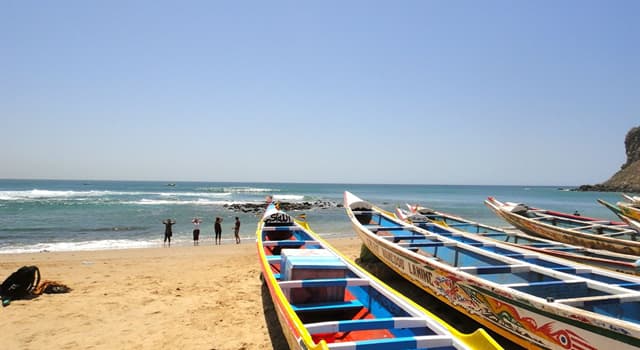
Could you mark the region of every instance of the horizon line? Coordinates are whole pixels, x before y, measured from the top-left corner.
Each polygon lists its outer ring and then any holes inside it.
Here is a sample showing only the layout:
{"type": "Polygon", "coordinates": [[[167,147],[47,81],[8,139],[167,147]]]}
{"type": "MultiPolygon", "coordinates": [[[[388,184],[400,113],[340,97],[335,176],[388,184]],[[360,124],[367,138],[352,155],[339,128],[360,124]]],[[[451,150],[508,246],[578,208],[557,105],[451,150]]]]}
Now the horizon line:
{"type": "Polygon", "coordinates": [[[0,180],[18,181],[25,180],[50,181],[82,181],[86,182],[90,181],[109,182],[154,182],[171,184],[184,183],[245,183],[268,184],[309,184],[332,185],[382,185],[405,186],[493,186],[514,187],[518,186],[533,187],[547,187],[570,188],[577,188],[582,185],[542,185],[520,184],[448,184],[426,183],[388,183],[366,182],[359,183],[351,182],[324,182],[284,181],[236,181],[204,180],[143,180],[121,179],[74,179],[40,178],[0,178],[0,180]]]}

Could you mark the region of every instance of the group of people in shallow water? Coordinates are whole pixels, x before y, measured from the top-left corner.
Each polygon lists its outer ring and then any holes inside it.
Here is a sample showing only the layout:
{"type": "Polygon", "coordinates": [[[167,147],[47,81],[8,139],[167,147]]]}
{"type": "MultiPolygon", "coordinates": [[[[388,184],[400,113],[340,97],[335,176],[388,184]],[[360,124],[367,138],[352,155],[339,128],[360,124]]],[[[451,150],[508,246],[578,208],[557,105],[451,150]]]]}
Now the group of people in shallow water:
{"type": "MultiPolygon", "coordinates": [[[[165,225],[164,243],[162,245],[170,247],[172,234],[172,226],[177,222],[174,220],[169,218],[161,222],[165,225]]],[[[222,224],[223,218],[219,217],[216,217],[214,225],[214,238],[216,246],[221,244],[222,228],[222,224]]],[[[196,217],[191,220],[194,226],[193,231],[193,242],[194,246],[199,245],[200,229],[200,224],[204,221],[200,218],[196,217]]],[[[240,244],[240,237],[239,232],[241,223],[240,222],[239,217],[235,217],[235,222],[233,230],[236,244],[240,244]]]]}

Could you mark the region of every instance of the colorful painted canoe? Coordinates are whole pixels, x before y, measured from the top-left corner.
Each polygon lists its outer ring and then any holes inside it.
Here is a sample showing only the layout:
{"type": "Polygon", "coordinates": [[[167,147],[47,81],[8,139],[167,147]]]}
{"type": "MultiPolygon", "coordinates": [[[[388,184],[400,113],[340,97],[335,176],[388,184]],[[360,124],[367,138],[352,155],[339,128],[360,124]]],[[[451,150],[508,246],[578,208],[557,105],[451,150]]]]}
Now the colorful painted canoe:
{"type": "Polygon", "coordinates": [[[636,221],[640,221],[640,203],[636,202],[633,197],[622,195],[628,199],[633,201],[629,202],[619,202],[615,205],[609,203],[598,198],[598,202],[602,204],[611,210],[622,219],[626,222],[620,215],[623,215],[636,221]]]}
{"type": "Polygon", "coordinates": [[[437,230],[446,232],[461,231],[494,240],[501,243],[512,245],[533,251],[615,271],[640,275],[640,256],[617,253],[603,250],[581,247],[537,237],[523,233],[517,230],[500,228],[479,223],[454,215],[423,207],[407,205],[408,211],[397,208],[396,216],[405,221],[429,230],[437,230]],[[434,225],[441,226],[438,230],[434,225]]]}
{"type": "MultiPolygon", "coordinates": [[[[639,232],[640,232],[640,220],[635,217],[640,215],[640,211],[638,214],[629,211],[629,207],[620,204],[619,202],[618,205],[614,205],[603,200],[599,199],[597,201],[609,209],[613,212],[622,220],[628,225],[632,228],[639,232]]],[[[633,208],[635,210],[639,209],[633,208]]]]}
{"type": "Polygon", "coordinates": [[[485,203],[492,211],[518,229],[526,233],[543,237],[556,241],[589,248],[606,250],[631,255],[640,255],[640,234],[623,222],[616,222],[608,220],[591,218],[548,210],[532,208],[522,204],[507,202],[503,203],[490,196],[485,203]]]}
{"type": "Polygon", "coordinates": [[[465,233],[443,235],[403,222],[393,215],[345,191],[344,201],[346,210],[355,231],[369,250],[393,270],[422,289],[487,327],[528,349],[565,349],[588,350],[636,349],[640,347],[640,278],[592,267],[498,243],[465,233]]]}
{"type": "Polygon", "coordinates": [[[311,230],[306,223],[295,220],[288,214],[270,205],[257,226],[257,246],[263,277],[273,301],[275,310],[284,334],[291,349],[347,349],[351,350],[400,349],[436,349],[440,350],[471,349],[495,350],[502,348],[482,329],[469,335],[460,333],[446,323],[392,289],[340,254],[311,230]]]}

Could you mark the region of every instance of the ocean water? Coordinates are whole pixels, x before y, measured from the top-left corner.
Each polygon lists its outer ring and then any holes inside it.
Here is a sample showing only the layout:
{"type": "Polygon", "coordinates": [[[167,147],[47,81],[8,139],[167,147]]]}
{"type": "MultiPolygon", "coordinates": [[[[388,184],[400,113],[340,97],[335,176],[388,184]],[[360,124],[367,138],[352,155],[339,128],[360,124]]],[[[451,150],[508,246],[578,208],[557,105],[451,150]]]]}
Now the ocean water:
{"type": "MultiPolygon", "coordinates": [[[[239,217],[242,223],[240,232],[244,243],[253,243],[258,218],[255,214],[235,212],[223,206],[227,204],[242,203],[264,203],[266,195],[272,195],[276,200],[294,202],[322,200],[340,204],[345,190],[388,210],[410,203],[423,205],[485,223],[501,226],[507,226],[482,203],[490,195],[501,200],[519,202],[542,208],[568,212],[579,211],[582,215],[613,219],[614,215],[596,202],[597,197],[612,202],[620,201],[619,193],[572,192],[558,187],[520,186],[392,185],[267,183],[178,182],[171,185],[161,182],[56,180],[0,180],[0,253],[8,253],[154,247],[162,246],[164,227],[162,220],[169,218],[176,220],[172,244],[191,245],[192,217],[202,217],[200,244],[213,244],[213,223],[216,216],[223,217],[223,244],[232,244],[232,229],[235,215],[239,217]]],[[[325,237],[354,236],[344,208],[335,206],[327,209],[316,208],[304,211],[311,228],[325,237]]]]}

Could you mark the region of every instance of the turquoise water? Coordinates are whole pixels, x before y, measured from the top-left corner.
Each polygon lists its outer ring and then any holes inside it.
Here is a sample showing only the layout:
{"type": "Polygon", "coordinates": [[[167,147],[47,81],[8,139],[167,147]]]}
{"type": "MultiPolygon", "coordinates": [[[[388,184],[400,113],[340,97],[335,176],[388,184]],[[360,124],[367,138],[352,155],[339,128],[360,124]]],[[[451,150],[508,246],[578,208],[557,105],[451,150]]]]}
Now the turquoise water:
{"type": "MultiPolygon", "coordinates": [[[[201,229],[201,244],[213,244],[213,223],[216,216],[223,217],[223,243],[231,244],[234,217],[238,216],[242,223],[240,232],[244,243],[253,242],[258,217],[254,214],[238,213],[227,209],[222,205],[236,203],[263,203],[266,196],[271,195],[281,201],[329,201],[340,204],[345,190],[388,210],[410,203],[426,206],[492,225],[505,226],[482,202],[488,196],[494,196],[500,200],[526,203],[532,206],[568,212],[578,211],[583,215],[611,219],[615,219],[614,215],[595,201],[598,197],[614,203],[622,198],[617,193],[574,192],[561,190],[557,187],[497,186],[397,185],[257,183],[178,182],[171,186],[164,182],[24,180],[0,180],[0,253],[81,250],[162,246],[164,227],[160,221],[169,217],[177,220],[174,230],[174,244],[191,244],[192,219],[195,215],[204,219],[201,229]]],[[[315,231],[327,237],[353,235],[350,225],[343,208],[333,207],[328,209],[317,208],[305,211],[309,223],[315,231]]]]}

